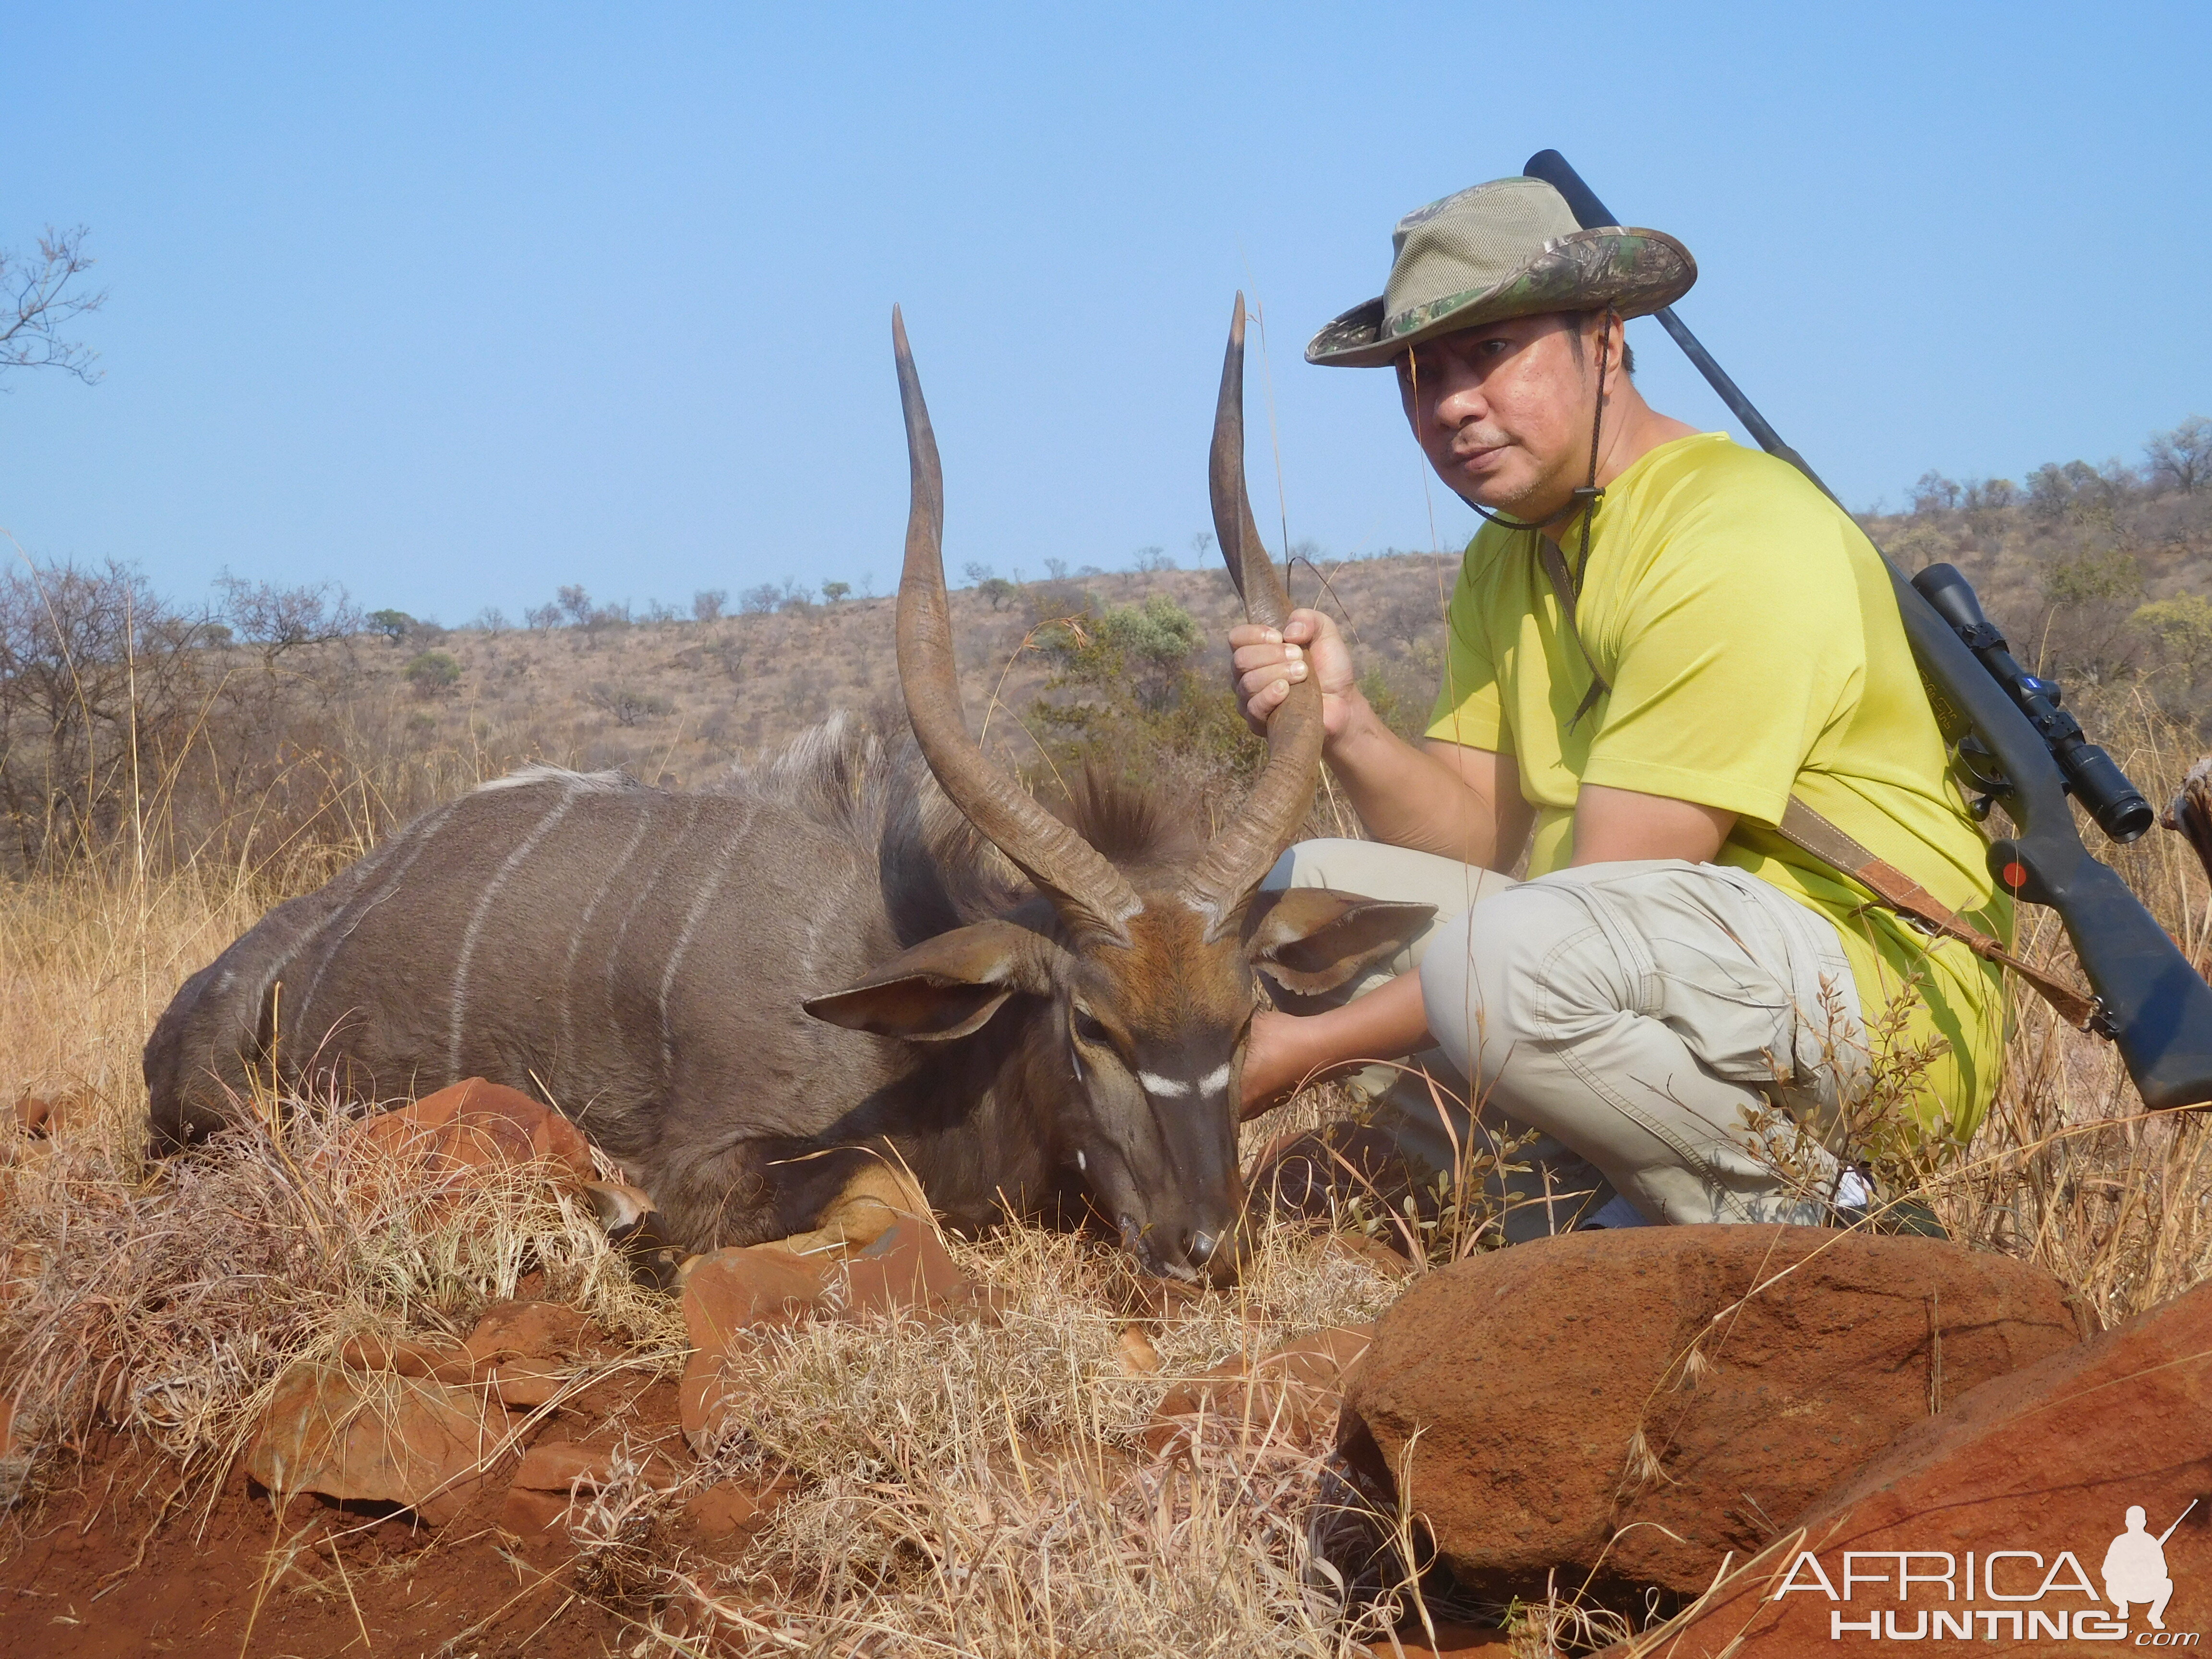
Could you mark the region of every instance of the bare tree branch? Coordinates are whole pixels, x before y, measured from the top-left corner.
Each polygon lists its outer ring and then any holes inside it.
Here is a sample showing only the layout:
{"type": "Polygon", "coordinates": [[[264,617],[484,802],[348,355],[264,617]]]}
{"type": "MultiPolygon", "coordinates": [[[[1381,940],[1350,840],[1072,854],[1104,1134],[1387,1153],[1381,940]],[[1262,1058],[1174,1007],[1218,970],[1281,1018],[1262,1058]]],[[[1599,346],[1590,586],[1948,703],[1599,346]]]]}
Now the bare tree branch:
{"type": "Polygon", "coordinates": [[[106,290],[71,292],[71,287],[96,262],[83,252],[88,229],[82,226],[58,233],[50,227],[40,240],[37,262],[0,249],[0,289],[9,297],[0,301],[0,376],[13,368],[57,368],[91,385],[102,376],[94,367],[98,356],[80,342],[63,337],[62,330],[76,319],[101,307],[108,297],[106,290]]]}

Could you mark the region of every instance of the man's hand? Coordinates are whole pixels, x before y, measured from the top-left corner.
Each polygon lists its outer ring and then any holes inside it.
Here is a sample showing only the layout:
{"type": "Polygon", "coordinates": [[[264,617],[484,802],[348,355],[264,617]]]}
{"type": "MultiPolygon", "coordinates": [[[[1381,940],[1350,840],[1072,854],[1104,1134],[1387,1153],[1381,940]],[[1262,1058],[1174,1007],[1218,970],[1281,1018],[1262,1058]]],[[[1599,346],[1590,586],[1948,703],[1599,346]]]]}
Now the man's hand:
{"type": "Polygon", "coordinates": [[[1334,620],[1316,610],[1295,610],[1281,631],[1248,623],[1232,628],[1228,637],[1233,649],[1232,684],[1249,727],[1264,736],[1268,718],[1288,694],[1291,685],[1313,674],[1322,693],[1323,728],[1327,739],[1340,737],[1349,721],[1357,690],[1352,660],[1334,620]]]}
{"type": "Polygon", "coordinates": [[[1303,1017],[1267,1009],[1255,1015],[1243,1062],[1240,1116],[1249,1118],[1278,1103],[1306,1082],[1342,1065],[1379,1058],[1386,1060],[1418,1051],[1431,1042],[1419,974],[1407,973],[1340,1007],[1303,1017]]]}

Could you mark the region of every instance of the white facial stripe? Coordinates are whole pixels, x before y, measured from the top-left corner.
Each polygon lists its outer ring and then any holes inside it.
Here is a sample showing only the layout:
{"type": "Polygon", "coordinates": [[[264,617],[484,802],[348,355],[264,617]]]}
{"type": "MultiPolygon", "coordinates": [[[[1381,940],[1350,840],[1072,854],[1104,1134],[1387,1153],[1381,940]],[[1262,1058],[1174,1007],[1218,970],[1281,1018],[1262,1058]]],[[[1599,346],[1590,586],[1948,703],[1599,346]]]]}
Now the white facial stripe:
{"type": "Polygon", "coordinates": [[[1226,1090],[1231,1078],[1231,1066],[1225,1063],[1194,1083],[1171,1079],[1147,1072],[1137,1073],[1137,1079],[1148,1094],[1162,1098],[1181,1098],[1193,1096],[1207,1097],[1217,1095],[1226,1090]]]}

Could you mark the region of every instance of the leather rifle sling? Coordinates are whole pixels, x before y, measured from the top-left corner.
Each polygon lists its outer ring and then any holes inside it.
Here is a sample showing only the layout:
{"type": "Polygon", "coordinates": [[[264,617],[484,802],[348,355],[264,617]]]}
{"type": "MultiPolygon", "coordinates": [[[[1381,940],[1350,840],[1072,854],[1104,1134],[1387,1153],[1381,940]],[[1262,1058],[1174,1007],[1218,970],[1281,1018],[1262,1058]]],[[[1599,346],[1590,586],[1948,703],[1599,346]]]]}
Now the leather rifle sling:
{"type": "Polygon", "coordinates": [[[1923,924],[1932,933],[1965,943],[1978,957],[2002,964],[2034,988],[2061,1016],[2079,1029],[2090,1030],[2102,1010],[2100,1000],[2019,957],[1992,937],[1971,926],[1900,871],[1881,860],[1844,831],[1793,796],[1777,829],[1784,838],[1822,863],[1844,873],[1877,895],[1887,906],[1923,924]]]}

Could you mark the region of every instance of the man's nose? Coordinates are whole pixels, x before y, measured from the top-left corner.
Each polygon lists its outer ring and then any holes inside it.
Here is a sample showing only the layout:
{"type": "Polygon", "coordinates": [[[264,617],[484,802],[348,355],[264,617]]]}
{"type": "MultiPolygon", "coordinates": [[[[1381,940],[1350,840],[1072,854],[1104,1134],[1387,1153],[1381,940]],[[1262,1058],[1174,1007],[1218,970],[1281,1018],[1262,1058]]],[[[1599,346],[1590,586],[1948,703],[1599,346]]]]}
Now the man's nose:
{"type": "Polygon", "coordinates": [[[1446,384],[1437,388],[1435,404],[1435,417],[1437,424],[1445,430],[1455,431],[1486,416],[1488,407],[1479,382],[1462,372],[1454,372],[1446,384]]]}

